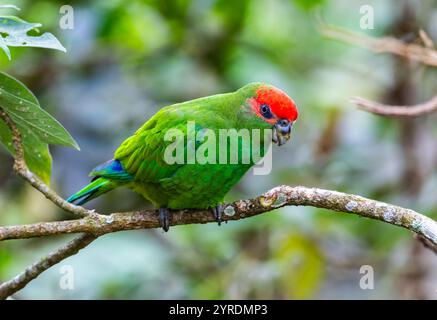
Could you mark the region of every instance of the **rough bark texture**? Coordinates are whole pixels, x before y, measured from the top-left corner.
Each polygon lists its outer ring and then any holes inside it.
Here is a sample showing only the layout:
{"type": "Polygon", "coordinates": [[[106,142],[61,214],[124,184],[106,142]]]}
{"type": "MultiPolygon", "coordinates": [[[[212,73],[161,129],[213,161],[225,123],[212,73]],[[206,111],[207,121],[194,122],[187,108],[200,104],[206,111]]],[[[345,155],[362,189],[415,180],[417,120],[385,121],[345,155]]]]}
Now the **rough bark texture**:
{"type": "MultiPolygon", "coordinates": [[[[424,237],[437,246],[437,223],[433,220],[412,210],[358,196],[335,191],[298,186],[294,187],[284,185],[273,188],[261,196],[248,200],[239,200],[233,203],[225,205],[223,221],[239,220],[271,211],[284,206],[309,206],[333,210],[339,212],[352,213],[360,216],[379,220],[408,229],[424,237]]],[[[23,225],[0,227],[0,240],[18,239],[74,233],[89,233],[98,236],[103,234],[125,230],[159,228],[158,212],[154,210],[119,213],[115,213],[108,215],[95,214],[80,219],[63,221],[47,222],[23,225]]],[[[170,222],[172,226],[197,223],[201,224],[215,221],[211,211],[207,210],[180,210],[172,213],[170,222]]]]}
{"type": "MultiPolygon", "coordinates": [[[[240,200],[224,206],[224,212],[223,221],[239,220],[271,211],[286,206],[310,206],[332,210],[338,212],[350,213],[403,227],[416,233],[425,245],[435,251],[437,247],[437,222],[412,210],[350,194],[317,188],[279,186],[256,198],[248,200],[240,200]]],[[[73,255],[103,234],[125,230],[156,228],[160,227],[156,210],[106,214],[104,215],[94,213],[83,218],[75,220],[48,222],[24,225],[0,227],[0,240],[19,239],[73,233],[85,233],[27,268],[14,278],[0,285],[0,298],[5,298],[18,291],[44,271],[68,257],[73,255]]],[[[187,224],[216,222],[211,212],[207,210],[183,210],[172,212],[171,226],[187,224]]]]}

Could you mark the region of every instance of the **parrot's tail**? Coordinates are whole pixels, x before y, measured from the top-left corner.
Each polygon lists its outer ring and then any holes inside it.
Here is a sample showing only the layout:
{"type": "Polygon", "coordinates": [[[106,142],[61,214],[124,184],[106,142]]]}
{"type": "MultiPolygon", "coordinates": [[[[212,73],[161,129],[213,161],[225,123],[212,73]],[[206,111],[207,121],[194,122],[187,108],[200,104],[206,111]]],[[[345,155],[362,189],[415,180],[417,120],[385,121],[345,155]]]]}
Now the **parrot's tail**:
{"type": "Polygon", "coordinates": [[[120,184],[107,179],[102,177],[93,180],[93,181],[84,188],[71,196],[67,200],[67,202],[73,203],[77,201],[76,205],[81,205],[105,193],[114,189],[120,185],[120,184]]]}

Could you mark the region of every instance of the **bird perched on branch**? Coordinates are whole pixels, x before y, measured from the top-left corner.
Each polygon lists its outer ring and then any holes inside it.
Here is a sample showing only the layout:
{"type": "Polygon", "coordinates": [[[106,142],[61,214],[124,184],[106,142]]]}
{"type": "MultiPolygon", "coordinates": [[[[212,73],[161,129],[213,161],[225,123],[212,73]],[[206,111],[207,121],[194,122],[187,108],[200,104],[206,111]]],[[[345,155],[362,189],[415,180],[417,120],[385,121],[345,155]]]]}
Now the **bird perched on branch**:
{"type": "Polygon", "coordinates": [[[294,101],[282,91],[270,85],[262,83],[251,83],[234,92],[210,96],[168,106],[160,110],[130,137],[124,141],[116,151],[113,159],[95,168],[90,174],[92,182],[66,200],[81,205],[109,191],[122,186],[132,189],[154,204],[159,210],[159,220],[164,230],[168,232],[170,221],[170,210],[191,208],[204,209],[211,209],[216,219],[220,223],[223,209],[221,205],[226,194],[259,159],[254,154],[258,153],[259,158],[264,158],[272,142],[280,146],[289,140],[291,127],[298,117],[298,112],[294,101]]]}

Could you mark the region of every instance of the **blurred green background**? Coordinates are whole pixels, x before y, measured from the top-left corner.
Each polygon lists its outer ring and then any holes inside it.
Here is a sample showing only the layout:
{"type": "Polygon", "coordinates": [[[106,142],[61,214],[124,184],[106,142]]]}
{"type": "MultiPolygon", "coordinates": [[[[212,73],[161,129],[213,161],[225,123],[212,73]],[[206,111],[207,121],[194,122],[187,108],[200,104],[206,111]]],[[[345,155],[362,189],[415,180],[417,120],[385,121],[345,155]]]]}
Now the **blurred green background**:
{"type": "MultiPolygon", "coordinates": [[[[400,120],[386,119],[360,111],[348,101],[351,96],[359,96],[394,104],[413,104],[430,98],[437,90],[437,71],[384,54],[379,54],[324,38],[318,33],[317,16],[330,23],[373,36],[393,35],[407,42],[418,42],[417,33],[423,27],[435,41],[437,37],[437,2],[433,0],[415,1],[242,0],[238,1],[212,0],[144,1],[101,0],[97,1],[10,1],[22,9],[17,15],[30,22],[43,22],[42,31],[50,31],[60,39],[69,53],[30,48],[12,49],[12,63],[0,52],[0,67],[25,83],[38,97],[42,106],[56,117],[70,131],[81,147],[81,151],[60,147],[51,147],[54,160],[52,187],[66,198],[88,182],[87,174],[96,165],[110,158],[119,144],[160,108],[166,105],[202,96],[234,90],[251,81],[269,82],[283,89],[298,103],[300,114],[291,143],[274,149],[272,174],[256,177],[250,171],[228,196],[228,200],[252,197],[279,184],[314,186],[354,193],[408,207],[437,218],[437,174],[436,114],[418,119],[400,120]],[[62,30],[59,26],[60,8],[65,3],[74,8],[74,29],[62,30]],[[374,30],[360,30],[361,5],[372,5],[375,15],[374,30]]],[[[106,235],[76,255],[51,268],[17,294],[14,298],[112,299],[212,298],[315,299],[424,298],[435,299],[437,295],[437,258],[413,238],[411,232],[383,223],[320,209],[289,207],[253,218],[217,226],[213,224],[174,227],[166,234],[159,230],[139,230],[106,235]],[[361,265],[374,267],[375,285],[373,290],[364,290],[359,287],[361,265]],[[62,290],[59,284],[63,265],[74,269],[74,290],[62,290]]],[[[0,225],[9,225],[70,218],[11,172],[12,160],[4,150],[0,150],[0,225]]],[[[66,241],[69,236],[26,240],[13,240],[0,243],[0,280],[7,280],[32,262],[66,241]]],[[[127,190],[117,190],[86,205],[102,213],[151,207],[142,198],[127,190]]]]}

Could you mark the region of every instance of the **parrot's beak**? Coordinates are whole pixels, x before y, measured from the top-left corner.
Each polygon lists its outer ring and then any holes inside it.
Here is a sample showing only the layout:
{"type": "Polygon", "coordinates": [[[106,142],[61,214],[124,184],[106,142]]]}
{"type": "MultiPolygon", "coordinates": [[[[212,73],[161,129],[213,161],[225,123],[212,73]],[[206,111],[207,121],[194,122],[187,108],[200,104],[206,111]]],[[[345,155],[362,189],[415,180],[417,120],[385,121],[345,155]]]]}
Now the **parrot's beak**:
{"type": "Polygon", "coordinates": [[[272,141],[279,146],[283,145],[284,144],[290,139],[292,122],[286,119],[279,119],[275,124],[272,129],[273,130],[272,137],[272,141]]]}

